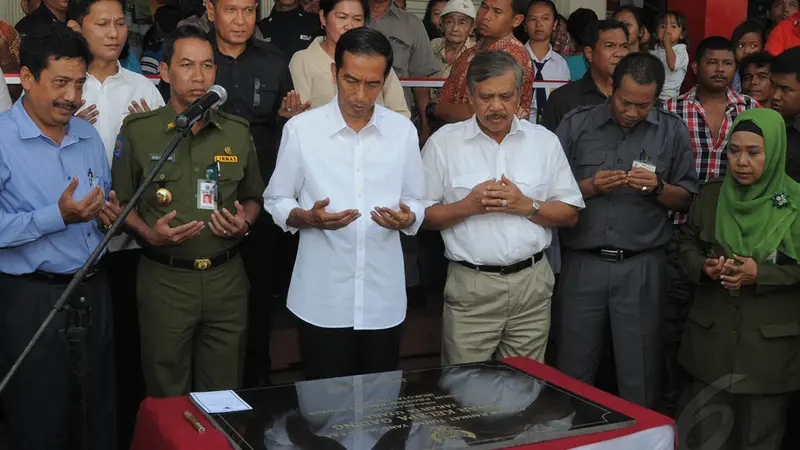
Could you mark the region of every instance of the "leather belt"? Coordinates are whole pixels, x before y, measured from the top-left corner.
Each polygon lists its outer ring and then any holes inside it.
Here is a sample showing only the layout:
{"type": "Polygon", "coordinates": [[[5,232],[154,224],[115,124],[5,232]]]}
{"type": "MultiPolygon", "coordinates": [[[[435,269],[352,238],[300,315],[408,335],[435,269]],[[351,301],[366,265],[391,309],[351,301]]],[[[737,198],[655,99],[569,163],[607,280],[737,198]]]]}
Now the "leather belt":
{"type": "Polygon", "coordinates": [[[494,273],[504,275],[508,275],[516,273],[532,266],[543,258],[543,252],[538,252],[531,258],[506,266],[480,265],[476,265],[463,261],[454,261],[457,263],[468,268],[481,272],[494,273]]]}
{"type": "Polygon", "coordinates": [[[167,255],[161,254],[150,249],[143,249],[143,255],[153,261],[170,267],[188,270],[202,271],[217,267],[222,265],[229,261],[238,254],[238,247],[234,247],[226,251],[217,255],[208,258],[192,259],[186,259],[174,257],[167,255]]]}
{"type": "Polygon", "coordinates": [[[596,249],[586,250],[590,253],[601,258],[603,261],[612,262],[621,262],[627,259],[629,259],[651,250],[635,251],[616,249],[606,249],[598,248],[596,249]]]}
{"type": "MultiPolygon", "coordinates": [[[[72,280],[75,274],[60,274],[41,271],[37,271],[29,274],[21,275],[19,276],[52,285],[68,285],[72,280]]],[[[98,268],[93,268],[89,270],[80,283],[86,283],[96,276],[98,272],[98,268]]]]}

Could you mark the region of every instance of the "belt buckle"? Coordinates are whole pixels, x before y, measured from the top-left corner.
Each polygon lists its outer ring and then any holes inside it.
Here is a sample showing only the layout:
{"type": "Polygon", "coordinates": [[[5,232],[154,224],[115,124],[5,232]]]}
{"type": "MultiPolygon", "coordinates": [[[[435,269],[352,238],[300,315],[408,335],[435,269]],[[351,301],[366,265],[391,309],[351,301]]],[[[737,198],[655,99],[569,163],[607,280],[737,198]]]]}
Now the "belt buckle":
{"type": "Polygon", "coordinates": [[[613,250],[601,249],[600,252],[601,259],[608,262],[621,262],[623,259],[623,255],[621,251],[617,250],[613,250]]]}
{"type": "Polygon", "coordinates": [[[198,259],[194,261],[194,269],[197,270],[201,271],[209,269],[211,266],[211,260],[207,258],[203,258],[205,259],[198,259]]]}

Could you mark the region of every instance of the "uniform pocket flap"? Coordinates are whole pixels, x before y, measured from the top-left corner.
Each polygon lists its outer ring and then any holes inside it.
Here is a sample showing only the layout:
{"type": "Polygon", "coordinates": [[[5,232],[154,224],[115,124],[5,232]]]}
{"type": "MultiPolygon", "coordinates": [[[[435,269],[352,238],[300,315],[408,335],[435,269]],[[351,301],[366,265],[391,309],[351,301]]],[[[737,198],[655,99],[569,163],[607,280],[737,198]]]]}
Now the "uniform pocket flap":
{"type": "Polygon", "coordinates": [[[168,161],[161,169],[156,175],[152,182],[156,182],[155,183],[167,181],[176,181],[180,179],[182,174],[182,171],[180,167],[168,161]]]}
{"type": "Polygon", "coordinates": [[[800,335],[800,323],[793,323],[763,325],[761,328],[762,335],[766,338],[772,338],[791,337],[800,335]]]}
{"type": "Polygon", "coordinates": [[[692,322],[703,328],[708,329],[714,324],[715,320],[712,316],[703,311],[693,309],[689,314],[688,319],[692,322]]]}

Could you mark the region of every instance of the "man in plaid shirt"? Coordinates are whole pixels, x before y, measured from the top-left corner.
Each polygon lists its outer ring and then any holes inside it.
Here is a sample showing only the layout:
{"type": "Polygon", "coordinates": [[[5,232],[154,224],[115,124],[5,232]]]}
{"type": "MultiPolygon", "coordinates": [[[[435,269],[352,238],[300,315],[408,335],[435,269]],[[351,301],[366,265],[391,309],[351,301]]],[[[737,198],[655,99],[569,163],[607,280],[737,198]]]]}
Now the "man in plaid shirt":
{"type": "MultiPolygon", "coordinates": [[[[724,37],[715,36],[704,39],[698,46],[692,68],[697,78],[698,84],[685,94],[668,100],[665,105],[665,109],[680,116],[688,127],[700,185],[714,178],[724,176],[727,167],[726,152],[730,131],[736,118],[744,110],[760,107],[757,101],[748,96],[736,93],[730,87],[736,68],[733,43],[724,37]]],[[[677,353],[693,294],[693,287],[680,266],[676,243],[674,238],[668,252],[668,267],[669,285],[666,308],[664,312],[664,355],[665,359],[662,392],[663,399],[666,405],[673,405],[682,391],[684,382],[677,361],[677,353]]],[[[673,219],[677,236],[677,229],[686,219],[686,214],[674,214],[673,219]]]]}

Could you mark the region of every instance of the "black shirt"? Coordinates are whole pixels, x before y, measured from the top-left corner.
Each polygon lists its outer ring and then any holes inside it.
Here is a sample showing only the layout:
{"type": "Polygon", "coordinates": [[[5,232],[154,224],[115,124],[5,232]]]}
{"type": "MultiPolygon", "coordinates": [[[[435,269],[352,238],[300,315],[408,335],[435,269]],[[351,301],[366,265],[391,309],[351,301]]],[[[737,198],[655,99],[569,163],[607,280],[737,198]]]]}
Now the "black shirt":
{"type": "Polygon", "coordinates": [[[35,30],[40,27],[47,27],[51,26],[55,23],[63,23],[59,21],[53,12],[47,8],[43,1],[39,7],[39,8],[24,17],[16,24],[15,28],[20,35],[23,36],[35,30]]]}
{"type": "Polygon", "coordinates": [[[787,143],[786,166],[786,173],[793,179],[798,182],[800,182],[800,115],[794,119],[794,120],[787,124],[787,143]]]}
{"type": "Polygon", "coordinates": [[[318,15],[306,13],[302,8],[298,7],[289,11],[278,11],[274,8],[268,17],[260,21],[258,25],[266,42],[271,43],[279,48],[289,60],[298,51],[306,49],[314,38],[323,34],[318,15]]]}
{"type": "Polygon", "coordinates": [[[221,109],[225,112],[239,116],[249,121],[254,142],[259,158],[259,164],[265,183],[269,181],[276,162],[277,152],[283,121],[278,115],[282,100],[293,88],[287,60],[275,46],[253,39],[248,42],[245,51],[235,59],[219,52],[214,34],[211,38],[215,53],[215,61],[217,66],[216,83],[226,89],[229,97],[221,109]]]}
{"type": "Polygon", "coordinates": [[[567,113],[580,106],[591,106],[601,104],[605,102],[607,98],[597,87],[591,75],[591,71],[587,71],[584,77],[577,81],[565,85],[552,92],[546,104],[541,120],[541,124],[551,131],[554,132],[567,113]]]}

